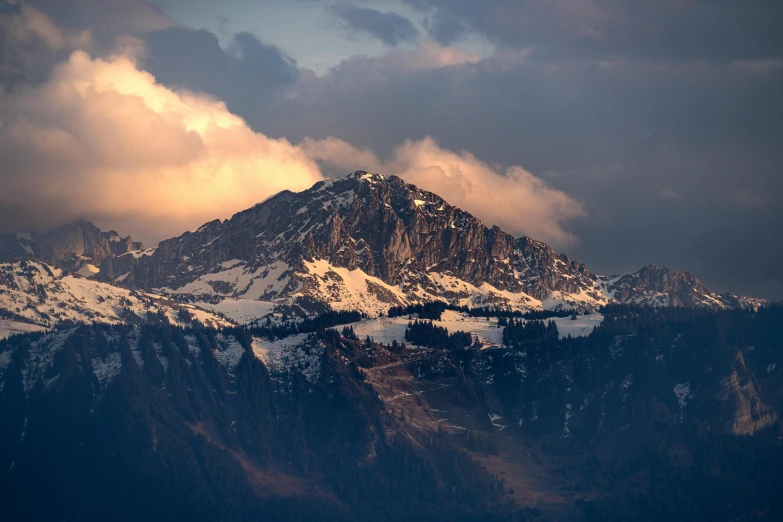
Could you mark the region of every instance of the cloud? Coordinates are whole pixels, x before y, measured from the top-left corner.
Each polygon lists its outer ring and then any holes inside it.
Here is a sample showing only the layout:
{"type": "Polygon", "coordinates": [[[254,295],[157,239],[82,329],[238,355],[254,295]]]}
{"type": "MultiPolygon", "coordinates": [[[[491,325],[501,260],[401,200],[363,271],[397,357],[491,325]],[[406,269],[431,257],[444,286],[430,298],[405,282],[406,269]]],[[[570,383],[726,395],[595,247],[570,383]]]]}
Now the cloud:
{"type": "MultiPolygon", "coordinates": [[[[264,98],[298,78],[297,67],[280,52],[248,34],[235,35],[233,48],[225,52],[211,33],[179,27],[165,27],[140,35],[115,38],[114,48],[122,50],[102,58],[77,50],[52,69],[44,82],[18,85],[0,96],[0,155],[8,160],[0,176],[0,217],[5,227],[47,226],[82,215],[111,225],[155,241],[215,218],[224,218],[283,189],[303,190],[323,177],[318,163],[341,173],[363,168],[399,175],[514,233],[526,233],[562,246],[575,240],[562,227],[562,222],[583,213],[577,203],[518,166],[497,171],[468,153],[443,150],[432,138],[405,141],[388,161],[380,162],[375,152],[332,138],[321,140],[306,139],[300,146],[256,132],[232,108],[247,114],[264,98]],[[200,60],[180,63],[178,59],[191,53],[200,60]],[[502,210],[505,201],[513,210],[502,210]],[[256,97],[245,97],[249,89],[256,97]]],[[[480,57],[426,40],[413,49],[391,51],[381,58],[348,61],[344,65],[376,70],[382,76],[409,74],[480,62],[480,57]]],[[[27,9],[14,18],[17,38],[41,41],[45,47],[63,52],[91,39],[72,40],[43,13],[27,9]]]]}
{"type": "Polygon", "coordinates": [[[756,195],[745,189],[741,189],[732,193],[731,198],[736,205],[748,207],[764,207],[767,203],[767,199],[761,196],[756,195]]]}
{"type": "Polygon", "coordinates": [[[44,80],[55,63],[71,50],[89,48],[92,44],[92,34],[87,30],[69,31],[60,29],[45,13],[26,4],[12,6],[5,12],[0,12],[0,82],[9,85],[24,81],[28,82],[44,80]]]}
{"type": "MultiPolygon", "coordinates": [[[[473,66],[483,61],[480,56],[460,49],[442,46],[434,42],[425,40],[412,49],[395,49],[377,57],[358,55],[345,59],[322,76],[302,70],[297,81],[286,90],[286,96],[275,99],[274,112],[265,123],[279,130],[281,123],[301,139],[307,134],[299,135],[298,131],[305,127],[321,132],[319,117],[324,115],[337,132],[342,131],[345,125],[352,123],[364,127],[364,131],[377,131],[383,128],[371,125],[377,112],[385,121],[399,109],[407,116],[388,127],[410,127],[411,113],[415,114],[422,103],[429,101],[430,93],[422,97],[421,90],[436,90],[440,96],[446,96],[453,87],[449,82],[451,71],[456,75],[471,75],[474,70],[473,66]],[[403,92],[407,81],[413,82],[424,89],[403,92]],[[351,117],[350,122],[336,115],[345,111],[357,113],[357,117],[351,117]],[[391,94],[393,99],[385,100],[385,94],[391,94]],[[436,85],[437,78],[443,78],[443,83],[436,85]],[[366,117],[359,115],[367,110],[366,117]],[[292,123],[299,128],[293,131],[292,123]]],[[[409,136],[401,136],[394,139],[395,144],[409,136]]]]}
{"type": "Polygon", "coordinates": [[[229,112],[223,103],[202,94],[163,87],[125,55],[98,60],[79,50],[54,69],[51,79],[37,86],[21,86],[7,94],[0,94],[0,154],[5,163],[0,176],[0,220],[7,226],[46,225],[80,216],[114,220],[136,214],[141,219],[125,222],[131,232],[158,239],[215,218],[224,218],[283,189],[304,190],[322,177],[317,165],[298,148],[283,139],[272,139],[251,130],[241,118],[229,112]],[[139,220],[155,229],[139,230],[139,220]]]}
{"type": "Polygon", "coordinates": [[[465,37],[469,30],[467,24],[458,18],[447,13],[435,16],[425,19],[424,25],[429,35],[442,45],[449,45],[465,37]]]}
{"type": "Polygon", "coordinates": [[[677,191],[668,186],[661,186],[659,193],[662,198],[672,200],[678,200],[682,198],[681,194],[677,191]]]}
{"type": "Polygon", "coordinates": [[[668,1],[586,0],[462,0],[404,0],[413,7],[426,14],[434,22],[428,25],[431,36],[438,38],[438,27],[462,24],[470,31],[482,34],[502,46],[519,47],[533,45],[544,48],[553,55],[601,60],[620,58],[672,61],[692,61],[703,60],[719,62],[738,60],[763,60],[779,58],[783,52],[783,36],[779,29],[783,21],[783,4],[778,0],[758,0],[754,2],[697,0],[668,1]]]}
{"type": "Polygon", "coordinates": [[[241,33],[234,35],[228,49],[222,49],[216,36],[205,30],[197,30],[184,27],[173,27],[150,32],[143,37],[147,50],[144,66],[161,84],[205,92],[225,101],[230,111],[241,114],[253,127],[263,121],[265,109],[275,95],[298,79],[299,71],[294,61],[274,46],[262,43],[253,34],[241,33]]]}
{"type": "Polygon", "coordinates": [[[378,40],[389,46],[394,47],[402,43],[415,42],[419,36],[419,32],[410,20],[398,14],[391,12],[382,12],[371,8],[359,7],[352,4],[337,4],[328,8],[329,12],[341,22],[348,33],[349,37],[353,36],[353,32],[378,40]]]}
{"type": "MultiPolygon", "coordinates": [[[[400,176],[505,229],[563,245],[575,239],[562,228],[562,222],[582,214],[581,206],[561,191],[554,190],[519,166],[496,170],[468,153],[444,150],[431,138],[403,142],[390,160],[381,162],[372,150],[358,148],[335,138],[304,141],[300,146],[253,131],[243,119],[229,111],[225,104],[207,95],[161,85],[152,74],[141,69],[134,56],[118,55],[95,59],[83,51],[76,51],[64,62],[55,67],[48,81],[35,85],[21,85],[0,97],[0,155],[7,160],[0,177],[0,219],[6,227],[48,226],[81,216],[112,224],[148,240],[157,240],[216,218],[225,218],[283,189],[304,190],[323,177],[318,162],[341,174],[363,168],[400,176]]],[[[455,58],[434,43],[424,59],[443,64],[455,58]]],[[[411,54],[400,50],[394,59],[410,67],[411,54]]]]}
{"type": "Polygon", "coordinates": [[[119,35],[139,36],[148,32],[174,26],[174,22],[148,1],[144,0],[25,0],[26,3],[47,14],[56,22],[57,26],[66,31],[79,31],[88,27],[98,41],[110,46],[115,38],[119,35]]]}
{"type": "Polygon", "coordinates": [[[543,181],[519,166],[494,168],[465,151],[457,152],[442,149],[433,138],[428,137],[418,141],[408,140],[396,148],[389,161],[381,161],[369,150],[356,148],[336,138],[321,140],[305,140],[302,146],[308,155],[322,162],[336,172],[344,172],[358,167],[388,175],[396,175],[421,188],[438,194],[450,203],[474,214],[488,225],[496,225],[513,234],[529,236],[557,247],[572,246],[577,239],[562,227],[566,221],[585,215],[585,211],[579,203],[562,191],[551,188],[543,181]]]}
{"type": "Polygon", "coordinates": [[[318,140],[306,137],[302,142],[302,147],[307,155],[320,163],[331,177],[338,177],[357,170],[364,170],[378,173],[395,174],[384,170],[384,167],[374,152],[367,148],[359,148],[335,137],[329,137],[318,140]]]}
{"type": "Polygon", "coordinates": [[[480,56],[457,48],[445,47],[430,41],[422,41],[415,49],[391,51],[379,59],[375,59],[377,64],[390,70],[407,71],[422,71],[447,67],[464,64],[475,64],[481,61],[480,56]]]}
{"type": "Polygon", "coordinates": [[[7,40],[10,45],[24,44],[34,39],[38,40],[51,50],[59,50],[64,47],[66,43],[66,39],[64,35],[48,16],[41,12],[24,4],[21,4],[18,16],[18,23],[11,23],[11,17],[7,16],[3,17],[3,27],[7,40]]]}

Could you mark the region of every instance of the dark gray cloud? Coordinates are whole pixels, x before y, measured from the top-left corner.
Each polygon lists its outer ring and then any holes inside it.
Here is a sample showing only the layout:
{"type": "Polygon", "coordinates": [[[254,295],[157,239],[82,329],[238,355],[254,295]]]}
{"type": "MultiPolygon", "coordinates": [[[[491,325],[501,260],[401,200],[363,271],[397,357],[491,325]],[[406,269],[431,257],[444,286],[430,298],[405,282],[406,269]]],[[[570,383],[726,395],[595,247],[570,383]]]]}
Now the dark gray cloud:
{"type": "Polygon", "coordinates": [[[408,4],[426,13],[435,20],[460,21],[473,30],[504,46],[519,47],[531,45],[546,47],[552,55],[601,59],[632,58],[675,60],[715,60],[719,61],[776,59],[783,51],[783,4],[777,0],[673,0],[669,1],[645,0],[630,2],[626,0],[485,0],[478,2],[471,0],[405,0],[408,4]]]}
{"type": "Polygon", "coordinates": [[[465,37],[469,30],[468,25],[459,18],[448,13],[439,13],[438,15],[425,19],[425,27],[428,33],[434,40],[443,45],[449,45],[460,40],[465,37]]]}
{"type": "Polygon", "coordinates": [[[342,23],[350,36],[359,35],[376,39],[389,46],[394,47],[402,43],[415,42],[419,36],[419,31],[410,20],[396,13],[390,12],[382,12],[371,8],[361,7],[351,4],[338,4],[329,7],[329,12],[342,23]]]}
{"type": "Polygon", "coordinates": [[[221,48],[215,35],[205,30],[198,30],[182,27],[173,27],[148,33],[144,37],[148,50],[144,66],[159,81],[169,86],[186,88],[210,94],[225,102],[230,110],[257,124],[262,120],[270,100],[282,88],[293,83],[298,77],[299,71],[293,60],[272,45],[262,43],[253,34],[245,33],[234,35],[233,44],[227,51],[221,48]]]}
{"type": "Polygon", "coordinates": [[[119,35],[132,36],[139,36],[151,31],[173,26],[176,24],[150,2],[135,0],[19,0],[20,4],[27,4],[45,13],[56,22],[58,27],[66,31],[80,31],[87,28],[95,40],[103,44],[111,44],[119,35]]]}
{"type": "Polygon", "coordinates": [[[0,4],[0,82],[6,88],[22,83],[35,85],[47,80],[54,65],[66,59],[70,53],[77,49],[86,50],[95,55],[104,55],[114,51],[123,44],[122,40],[142,36],[148,32],[174,26],[174,22],[167,17],[157,8],[142,0],[2,0],[0,4]]]}
{"type": "Polygon", "coordinates": [[[752,70],[732,64],[677,64],[667,67],[652,62],[628,62],[607,66],[580,60],[552,62],[533,56],[500,55],[480,63],[406,72],[390,67],[383,59],[355,58],[345,62],[324,77],[304,76],[292,95],[274,106],[266,130],[293,138],[334,136],[385,153],[403,139],[435,135],[445,149],[471,151],[484,161],[521,165],[583,202],[589,215],[566,224],[581,241],[567,252],[600,272],[624,272],[649,263],[692,271],[715,289],[741,291],[768,297],[783,297],[774,281],[779,280],[783,249],[775,231],[783,227],[783,217],[775,202],[783,200],[781,180],[783,121],[783,68],[752,70]]]}
{"type": "Polygon", "coordinates": [[[570,229],[582,240],[570,253],[597,269],[618,273],[633,269],[641,260],[661,266],[672,266],[695,273],[706,283],[717,290],[741,292],[761,297],[782,298],[779,267],[783,257],[783,249],[775,237],[783,222],[783,213],[775,202],[783,196],[783,182],[778,174],[783,155],[773,144],[689,139],[681,133],[661,131],[653,134],[626,150],[615,164],[542,174],[554,187],[568,187],[568,192],[584,200],[592,213],[588,219],[572,222],[570,229]]]}

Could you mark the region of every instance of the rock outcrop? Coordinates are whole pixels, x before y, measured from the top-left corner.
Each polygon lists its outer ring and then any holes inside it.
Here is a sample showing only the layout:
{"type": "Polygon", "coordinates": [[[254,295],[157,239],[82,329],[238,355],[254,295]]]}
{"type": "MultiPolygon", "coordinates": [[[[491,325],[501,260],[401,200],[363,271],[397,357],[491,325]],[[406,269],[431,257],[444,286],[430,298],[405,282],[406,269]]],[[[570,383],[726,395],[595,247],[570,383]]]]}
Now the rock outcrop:
{"type": "Polygon", "coordinates": [[[322,181],[302,193],[283,192],[225,221],[211,221],[197,230],[160,243],[156,248],[106,257],[101,267],[101,279],[147,290],[191,295],[200,299],[301,300],[320,301],[338,307],[359,301],[376,301],[376,307],[439,299],[471,306],[497,306],[520,309],[561,307],[591,310],[613,301],[673,306],[705,306],[720,308],[745,305],[740,300],[714,295],[690,274],[647,266],[632,276],[601,278],[588,271],[587,267],[528,237],[515,238],[497,227],[487,228],[478,218],[401,179],[360,171],[340,179],[322,181]],[[350,278],[339,274],[341,268],[350,272],[350,278]]]}
{"type": "Polygon", "coordinates": [[[122,238],[116,231],[103,232],[89,221],[81,219],[41,233],[7,233],[0,236],[0,263],[18,259],[42,259],[75,273],[88,264],[98,266],[108,257],[118,256],[128,252],[143,249],[143,244],[132,240],[130,236],[122,238]]]}

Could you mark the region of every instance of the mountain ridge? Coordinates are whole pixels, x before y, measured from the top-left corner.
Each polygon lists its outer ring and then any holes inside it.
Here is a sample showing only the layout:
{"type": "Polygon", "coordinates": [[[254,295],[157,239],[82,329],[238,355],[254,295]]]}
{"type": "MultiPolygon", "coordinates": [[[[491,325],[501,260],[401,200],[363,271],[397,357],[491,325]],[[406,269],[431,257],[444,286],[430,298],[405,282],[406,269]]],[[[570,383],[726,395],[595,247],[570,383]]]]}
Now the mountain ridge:
{"type": "Polygon", "coordinates": [[[143,249],[143,243],[134,241],[129,235],[123,238],[114,230],[104,232],[89,221],[81,218],[52,229],[38,232],[12,232],[0,234],[0,263],[22,259],[39,259],[58,266],[72,272],[77,272],[88,277],[97,273],[97,268],[106,257],[143,249]]]}
{"type": "Polygon", "coordinates": [[[161,242],[156,248],[107,256],[101,265],[100,280],[197,301],[218,303],[228,300],[261,301],[311,312],[326,308],[357,309],[376,315],[393,306],[437,300],[474,307],[487,306],[521,310],[567,308],[591,311],[611,302],[646,304],[658,306],[757,307],[762,301],[729,294],[715,294],[689,273],[648,265],[633,274],[612,278],[595,275],[584,265],[527,236],[516,238],[495,226],[487,227],[477,218],[431,192],[425,191],[397,177],[358,171],[343,178],[325,180],[298,194],[285,190],[223,221],[214,219],[194,231],[161,242]]]}
{"type": "Polygon", "coordinates": [[[216,220],[152,248],[107,256],[95,276],[85,277],[35,259],[0,263],[0,338],[0,393],[0,485],[12,493],[11,513],[27,519],[76,518],[95,521],[116,510],[130,521],[191,517],[215,520],[360,520],[498,520],[626,520],[637,510],[656,520],[678,520],[673,513],[710,513],[717,493],[734,507],[724,518],[680,518],[684,520],[752,520],[741,513],[783,512],[774,490],[783,456],[780,436],[783,378],[779,338],[781,306],[747,310],[755,302],[713,294],[691,274],[649,265],[631,275],[604,277],[533,239],[514,237],[405,182],[358,173],[344,180],[324,182],[303,193],[281,193],[224,221],[216,220]],[[523,314],[430,305],[391,310],[390,306],[440,299],[455,305],[528,309],[606,305],[599,312],[578,316],[569,311],[523,314]],[[48,491],[66,491],[67,501],[42,501],[48,491]],[[365,312],[337,313],[300,317],[329,308],[365,312]],[[27,329],[53,330],[9,336],[27,329]]]}
{"type": "Polygon", "coordinates": [[[184,326],[196,322],[203,325],[216,328],[231,326],[231,322],[215,314],[191,305],[144,292],[120,287],[77,275],[38,260],[22,260],[14,262],[0,263],[0,319],[5,324],[0,324],[0,339],[15,333],[54,328],[66,323],[134,324],[163,322],[184,326]]]}

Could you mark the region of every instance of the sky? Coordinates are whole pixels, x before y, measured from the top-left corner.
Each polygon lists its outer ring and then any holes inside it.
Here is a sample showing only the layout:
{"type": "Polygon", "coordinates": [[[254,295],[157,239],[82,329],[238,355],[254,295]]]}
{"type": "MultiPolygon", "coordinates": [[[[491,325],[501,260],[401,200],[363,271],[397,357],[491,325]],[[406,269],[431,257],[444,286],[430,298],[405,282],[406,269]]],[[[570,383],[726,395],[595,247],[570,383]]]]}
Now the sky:
{"type": "Polygon", "coordinates": [[[0,0],[0,230],[42,229],[82,216],[151,244],[217,218],[223,219],[283,189],[302,190],[321,179],[363,169],[401,176],[513,234],[532,236],[603,274],[633,272],[647,263],[691,271],[712,289],[783,300],[783,171],[783,2],[774,0],[378,0],[0,0]]]}

